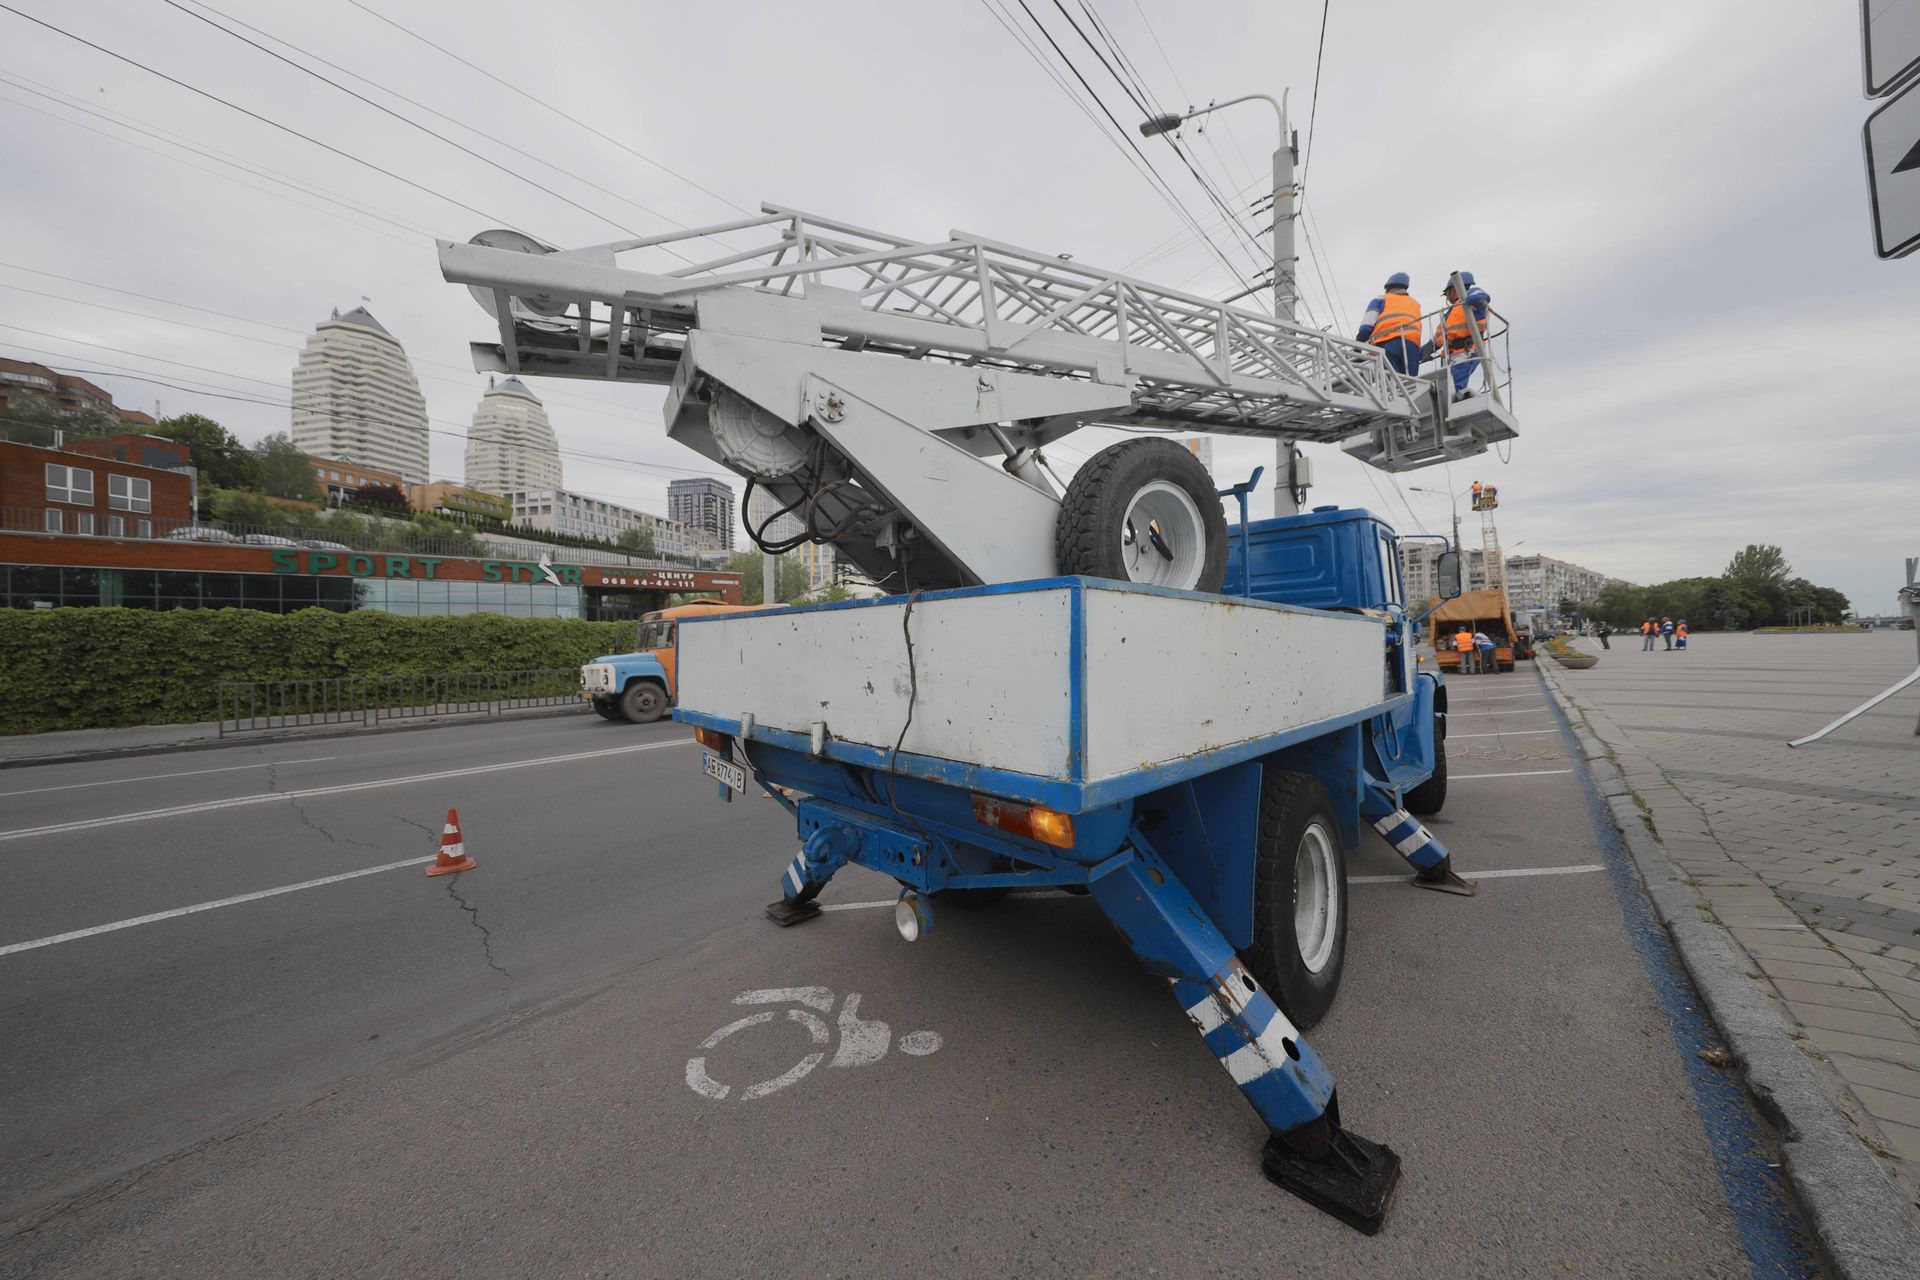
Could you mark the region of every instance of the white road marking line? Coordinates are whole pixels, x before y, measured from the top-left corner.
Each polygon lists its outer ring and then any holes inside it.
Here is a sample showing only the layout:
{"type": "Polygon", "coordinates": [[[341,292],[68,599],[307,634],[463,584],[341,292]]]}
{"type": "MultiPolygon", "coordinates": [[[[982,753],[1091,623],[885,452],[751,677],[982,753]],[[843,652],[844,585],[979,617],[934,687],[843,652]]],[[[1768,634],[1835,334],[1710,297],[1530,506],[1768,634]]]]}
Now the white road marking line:
{"type": "Polygon", "coordinates": [[[1570,774],[1574,770],[1569,769],[1545,770],[1468,775],[1451,775],[1451,781],[1539,776],[1550,776],[1570,774]]]}
{"type": "Polygon", "coordinates": [[[0,792],[0,798],[90,787],[140,782],[254,769],[285,766],[334,760],[339,757],[319,757],[216,768],[86,782],[5,792],[0,792]]]}
{"type": "Polygon", "coordinates": [[[1555,728],[1546,730],[1520,731],[1499,731],[1491,733],[1477,734],[1447,734],[1447,740],[1498,737],[1527,736],[1534,735],[1557,734],[1561,731],[1555,728]]]}
{"type": "Polygon", "coordinates": [[[1491,695],[1478,699],[1478,701],[1511,700],[1521,698],[1537,698],[1541,695],[1534,693],[1520,693],[1507,695],[1491,695]]]}
{"type": "Polygon", "coordinates": [[[1521,714],[1535,714],[1549,710],[1544,706],[1534,708],[1499,711],[1483,711],[1457,712],[1449,711],[1448,716],[1449,720],[1460,718],[1482,716],[1505,716],[1521,714]]]}
{"type": "Polygon", "coordinates": [[[14,944],[0,946],[0,956],[49,946],[210,910],[241,904],[407,867],[418,867],[434,861],[432,857],[414,857],[406,860],[365,868],[321,878],[201,903],[14,944]]]}
{"type": "MultiPolygon", "coordinates": [[[[1468,880],[1551,876],[1595,873],[1607,870],[1603,864],[1584,864],[1571,866],[1510,869],[1455,873],[1468,880]]],[[[896,899],[879,901],[821,904],[822,911],[842,911],[889,908],[895,905],[896,899]]],[[[1396,875],[1347,876],[1347,884],[1406,884],[1410,878],[1411,873],[1396,875]]],[[[1028,893],[1017,893],[1011,896],[1031,898],[1065,898],[1070,896],[1063,892],[1035,891],[1028,893]]]]}
{"type": "MultiPolygon", "coordinates": [[[[1455,873],[1468,880],[1569,875],[1601,872],[1607,870],[1602,864],[1584,864],[1572,866],[1510,869],[1455,873]]],[[[1403,875],[1348,876],[1348,884],[1406,884],[1411,876],[1403,875]]]]}
{"type": "Polygon", "coordinates": [[[385,779],[292,791],[267,793],[9,831],[0,831],[0,842],[225,809],[351,793],[360,791],[486,774],[494,772],[694,744],[694,738],[573,753],[385,779]]]}

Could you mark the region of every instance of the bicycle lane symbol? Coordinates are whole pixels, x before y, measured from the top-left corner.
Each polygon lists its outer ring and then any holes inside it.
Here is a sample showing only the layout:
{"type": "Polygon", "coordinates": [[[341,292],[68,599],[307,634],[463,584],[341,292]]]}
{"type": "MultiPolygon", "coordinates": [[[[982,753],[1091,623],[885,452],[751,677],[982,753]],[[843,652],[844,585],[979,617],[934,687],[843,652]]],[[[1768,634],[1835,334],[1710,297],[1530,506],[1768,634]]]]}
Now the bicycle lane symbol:
{"type": "MultiPolygon", "coordinates": [[[[879,1062],[894,1045],[891,1029],[886,1021],[861,1019],[858,1015],[860,993],[848,993],[831,1030],[822,1015],[832,1013],[836,995],[829,987],[810,986],[745,991],[733,998],[737,1005],[799,1005],[804,1007],[764,1011],[746,1015],[716,1030],[698,1045],[699,1052],[686,1063],[685,1079],[691,1090],[717,1102],[737,1094],[742,1101],[766,1097],[798,1082],[824,1062],[836,1029],[840,1040],[828,1066],[838,1068],[870,1065],[879,1062]],[[714,1079],[708,1072],[706,1055],[737,1032],[779,1020],[783,1016],[808,1030],[814,1049],[779,1076],[738,1088],[714,1079]]],[[[942,1048],[942,1039],[935,1031],[925,1030],[902,1034],[897,1047],[909,1056],[928,1056],[942,1048]]]]}

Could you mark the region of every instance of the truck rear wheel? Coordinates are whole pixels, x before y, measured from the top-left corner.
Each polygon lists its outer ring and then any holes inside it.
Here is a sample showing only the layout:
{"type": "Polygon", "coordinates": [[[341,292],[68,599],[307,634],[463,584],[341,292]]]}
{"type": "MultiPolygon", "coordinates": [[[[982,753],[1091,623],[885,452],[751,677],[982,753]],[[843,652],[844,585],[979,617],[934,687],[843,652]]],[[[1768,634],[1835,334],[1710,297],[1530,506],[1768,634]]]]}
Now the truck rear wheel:
{"type": "Polygon", "coordinates": [[[1345,853],[1337,818],[1321,784],[1313,775],[1267,768],[1263,772],[1256,851],[1253,941],[1244,960],[1296,1027],[1306,1030],[1318,1023],[1332,1005],[1342,976],[1348,917],[1345,853]]]}
{"type": "Polygon", "coordinates": [[[1190,451],[1163,439],[1140,439],[1113,445],[1098,454],[1075,474],[1062,502],[1056,525],[1056,561],[1059,572],[1217,593],[1224,579],[1227,554],[1226,523],[1210,475],[1190,451]]]}
{"type": "Polygon", "coordinates": [[[619,713],[627,720],[635,724],[650,723],[659,720],[666,710],[668,702],[664,689],[659,685],[645,681],[631,682],[619,697],[619,713]]]}

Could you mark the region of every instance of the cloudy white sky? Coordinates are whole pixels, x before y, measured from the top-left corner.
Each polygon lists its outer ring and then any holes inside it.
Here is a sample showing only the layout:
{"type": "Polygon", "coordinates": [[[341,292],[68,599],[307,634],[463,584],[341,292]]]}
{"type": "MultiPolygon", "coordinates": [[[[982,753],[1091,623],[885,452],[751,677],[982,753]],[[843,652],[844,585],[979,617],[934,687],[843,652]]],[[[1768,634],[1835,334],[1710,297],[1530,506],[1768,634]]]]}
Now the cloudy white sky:
{"type": "MultiPolygon", "coordinates": [[[[363,298],[413,356],[435,422],[434,473],[458,478],[464,430],[485,379],[468,371],[467,342],[488,336],[489,320],[436,269],[432,242],[508,222],[569,246],[727,219],[765,199],[928,240],[958,228],[1115,267],[1175,244],[1136,273],[1219,297],[1238,286],[1137,173],[1001,24],[1032,29],[1017,0],[665,3],[372,0],[216,0],[221,12],[367,78],[355,88],[505,166],[494,169],[156,0],[3,1],[419,185],[412,187],[3,11],[0,15],[0,353],[79,370],[130,370],[196,390],[103,375],[121,403],[214,415],[249,440],[286,427],[285,390],[303,333],[363,298]],[[378,20],[381,13],[658,163],[649,164],[378,20]],[[394,90],[459,122],[452,125],[381,91],[394,90]]],[[[1502,541],[1641,582],[1715,571],[1747,541],[1781,543],[1798,572],[1846,591],[1863,611],[1888,611],[1903,555],[1919,554],[1916,259],[1884,264],[1872,257],[1862,167],[1858,7],[1849,0],[1619,0],[1607,6],[1331,0],[1307,183],[1317,263],[1302,268],[1312,316],[1348,334],[1385,274],[1406,269],[1429,306],[1447,270],[1472,269],[1511,320],[1521,438],[1506,465],[1489,458],[1392,480],[1321,448],[1313,500],[1384,508],[1400,526],[1443,530],[1449,503],[1405,488],[1500,484],[1502,541]]],[[[1287,89],[1305,142],[1321,10],[1319,1],[1088,0],[1164,105],[1287,89]]],[[[667,479],[713,468],[663,437],[658,389],[543,383],[573,489],[662,510],[667,479]]],[[[1223,190],[1264,193],[1274,121],[1251,103],[1188,142],[1223,190]]],[[[1139,116],[1050,0],[1027,1],[1126,127],[1139,116]]],[[[1207,227],[1220,221],[1163,144],[1141,144],[1207,227]]],[[[1272,457],[1261,442],[1220,440],[1215,469],[1224,484],[1272,457]]],[[[1103,441],[1091,431],[1065,443],[1084,454],[1103,441]]]]}

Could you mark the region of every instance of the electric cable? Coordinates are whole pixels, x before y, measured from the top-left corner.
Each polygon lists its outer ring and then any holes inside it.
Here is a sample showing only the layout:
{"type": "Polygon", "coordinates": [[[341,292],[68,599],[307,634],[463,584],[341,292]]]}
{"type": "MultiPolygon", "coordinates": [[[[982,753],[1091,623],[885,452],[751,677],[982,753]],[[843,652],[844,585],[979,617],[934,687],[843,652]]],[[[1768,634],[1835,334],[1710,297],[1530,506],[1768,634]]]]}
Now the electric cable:
{"type": "Polygon", "coordinates": [[[326,151],[501,226],[531,234],[502,218],[321,140],[283,123],[76,34],[0,1],[0,9],[174,85],[326,151]]]}
{"type": "Polygon", "coordinates": [[[550,103],[436,43],[427,37],[372,9],[359,0],[348,0],[349,4],[381,22],[397,30],[566,121],[743,214],[753,216],[752,212],[723,196],[560,109],[550,103]]]}
{"type": "Polygon", "coordinates": [[[568,197],[540,182],[406,116],[345,85],[187,7],[178,0],[161,0],[168,6],[321,82],[485,164],[631,236],[640,236],[638,230],[568,197]]]}

